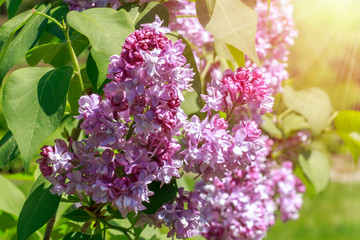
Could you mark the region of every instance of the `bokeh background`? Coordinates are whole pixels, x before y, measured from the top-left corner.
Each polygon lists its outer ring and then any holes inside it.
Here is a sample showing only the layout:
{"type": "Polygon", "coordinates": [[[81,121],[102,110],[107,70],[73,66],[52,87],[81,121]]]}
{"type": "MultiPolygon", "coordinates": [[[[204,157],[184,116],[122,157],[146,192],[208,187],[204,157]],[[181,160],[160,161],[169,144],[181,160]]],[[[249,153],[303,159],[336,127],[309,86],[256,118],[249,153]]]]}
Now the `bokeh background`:
{"type": "MultiPolygon", "coordinates": [[[[360,0],[293,0],[295,26],[298,31],[298,36],[291,50],[288,69],[293,86],[297,89],[303,89],[311,87],[319,87],[328,93],[331,99],[334,110],[342,110],[347,109],[360,110],[360,0]]],[[[278,222],[269,232],[266,240],[351,240],[360,239],[360,167],[353,160],[345,148],[338,144],[334,144],[331,150],[333,154],[330,159],[331,163],[331,181],[325,190],[317,195],[305,194],[303,207],[301,211],[299,220],[285,223],[278,222]]],[[[33,181],[33,176],[25,176],[21,174],[12,175],[12,179],[26,195],[33,181]]],[[[0,231],[16,223],[9,214],[0,212],[1,219],[8,219],[0,225],[0,231]]],[[[22,170],[21,162],[15,162],[0,171],[1,172],[12,173],[22,170]]],[[[21,7],[27,9],[37,3],[50,1],[32,1],[28,0],[23,3],[21,7]]],[[[4,7],[0,9],[0,24],[6,21],[7,17],[4,7]]],[[[2,128],[6,128],[5,121],[0,115],[0,136],[2,128]]]]}
{"type": "MultiPolygon", "coordinates": [[[[342,110],[347,109],[360,110],[360,0],[293,0],[295,27],[298,31],[298,37],[295,41],[295,45],[291,49],[288,68],[293,86],[297,89],[303,89],[311,87],[319,87],[328,93],[331,99],[334,110],[342,110]]],[[[300,214],[300,220],[284,223],[279,222],[269,231],[267,240],[299,240],[351,240],[360,239],[360,171],[359,164],[355,164],[352,158],[342,146],[334,145],[332,150],[333,154],[330,158],[331,164],[331,181],[324,191],[316,195],[305,194],[304,204],[300,214]]]]}

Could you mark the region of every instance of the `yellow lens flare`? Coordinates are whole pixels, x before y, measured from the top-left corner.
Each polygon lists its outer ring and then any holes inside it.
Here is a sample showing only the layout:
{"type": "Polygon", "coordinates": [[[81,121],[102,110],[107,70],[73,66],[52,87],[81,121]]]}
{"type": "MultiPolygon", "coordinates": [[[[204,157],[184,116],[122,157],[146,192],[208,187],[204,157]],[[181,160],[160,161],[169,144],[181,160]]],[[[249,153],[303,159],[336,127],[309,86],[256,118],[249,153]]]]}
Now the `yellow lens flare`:
{"type": "Polygon", "coordinates": [[[294,83],[295,87],[300,88],[305,88],[313,86],[317,86],[325,90],[331,97],[333,106],[336,110],[345,109],[360,109],[360,68],[358,67],[360,60],[360,14],[357,13],[360,8],[360,1],[350,0],[321,0],[317,1],[311,0],[293,0],[295,27],[299,30],[299,35],[292,48],[289,60],[289,67],[290,77],[297,79],[294,83]]]}

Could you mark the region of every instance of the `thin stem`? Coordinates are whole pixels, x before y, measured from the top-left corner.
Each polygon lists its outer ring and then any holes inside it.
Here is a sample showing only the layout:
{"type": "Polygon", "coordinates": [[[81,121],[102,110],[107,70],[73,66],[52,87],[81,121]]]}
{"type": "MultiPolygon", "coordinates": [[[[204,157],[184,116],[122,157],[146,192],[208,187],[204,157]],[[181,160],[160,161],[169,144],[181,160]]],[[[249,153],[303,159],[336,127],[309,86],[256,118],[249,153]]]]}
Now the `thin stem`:
{"type": "Polygon", "coordinates": [[[76,128],[73,130],[71,137],[74,141],[77,141],[78,140],[82,129],[81,128],[81,123],[84,121],[80,120],[79,121],[76,128]]]}
{"type": "Polygon", "coordinates": [[[236,106],[236,104],[233,104],[233,105],[230,111],[227,115],[226,119],[224,120],[228,121],[230,118],[230,117],[236,106]]]}
{"type": "MultiPolygon", "coordinates": [[[[64,24],[64,20],[62,24],[54,18],[44,13],[40,12],[37,12],[34,8],[33,10],[33,14],[39,15],[44,17],[54,22],[63,32],[65,36],[67,42],[67,46],[74,66],[74,74],[79,78],[80,84],[82,91],[84,91],[84,86],[83,81],[81,76],[80,67],[73,48],[71,42],[69,34],[69,26],[64,24]]],[[[43,239],[46,240],[50,240],[51,235],[53,227],[55,222],[56,214],[49,220],[47,224],[44,237],[43,239]]],[[[81,122],[80,120],[77,126],[72,135],[73,140],[78,140],[81,130],[80,126],[81,122]]],[[[83,228],[86,227],[87,223],[85,223],[83,228]]],[[[89,221],[89,227],[91,223],[89,221]]]]}
{"type": "Polygon", "coordinates": [[[131,240],[131,238],[129,234],[130,232],[135,238],[135,234],[127,229],[122,227],[113,225],[107,222],[102,219],[97,219],[100,221],[108,228],[110,228],[118,230],[122,232],[127,238],[131,240]]]}
{"type": "MultiPolygon", "coordinates": [[[[82,92],[84,91],[84,85],[81,74],[80,66],[78,61],[74,50],[72,46],[69,34],[69,25],[67,25],[65,30],[63,30],[67,44],[67,45],[71,59],[73,63],[74,69],[74,73],[79,79],[80,84],[82,92]]],[[[65,26],[65,24],[63,21],[63,25],[65,26]]]]}
{"type": "Polygon", "coordinates": [[[97,214],[99,211],[100,213],[100,211],[105,205],[106,204],[103,203],[99,204],[93,212],[93,213],[97,214]]]}
{"type": "Polygon", "coordinates": [[[327,121],[325,125],[326,126],[332,125],[331,124],[337,116],[339,113],[340,112],[336,111],[332,113],[332,114],[327,121]]]}
{"type": "Polygon", "coordinates": [[[88,229],[91,225],[91,221],[87,221],[87,223],[86,221],[82,227],[81,226],[81,231],[82,233],[86,233],[88,229]]]}
{"type": "Polygon", "coordinates": [[[56,215],[56,213],[49,221],[47,224],[43,240],[50,240],[50,238],[55,221],[56,215]]]}
{"type": "Polygon", "coordinates": [[[59,26],[62,31],[65,31],[66,29],[62,24],[52,17],[48,15],[41,12],[38,12],[34,9],[33,8],[34,14],[42,16],[46,18],[47,18],[52,21],[59,26]]]}
{"type": "Polygon", "coordinates": [[[136,218],[134,222],[128,229],[129,230],[134,227],[138,220],[139,216],[140,215],[136,216],[136,218]]]}
{"type": "Polygon", "coordinates": [[[33,10],[35,15],[36,14],[45,17],[52,21],[59,26],[59,27],[63,32],[64,33],[67,44],[67,45],[71,59],[73,63],[74,69],[74,73],[79,79],[81,90],[84,91],[84,87],[83,80],[82,81],[80,66],[78,61],[74,50],[72,46],[71,41],[69,34],[69,25],[66,25],[63,19],[62,24],[54,18],[48,15],[41,12],[37,12],[34,8],[33,10]]]}
{"type": "Polygon", "coordinates": [[[135,122],[133,121],[129,128],[129,130],[127,134],[125,139],[126,139],[127,142],[131,137],[134,130],[133,125],[134,127],[135,122]]]}
{"type": "Polygon", "coordinates": [[[278,122],[279,122],[287,115],[292,112],[292,109],[289,108],[285,110],[285,111],[278,115],[278,122]]]}
{"type": "Polygon", "coordinates": [[[107,238],[106,237],[106,229],[107,229],[105,225],[105,224],[102,223],[104,228],[102,229],[103,233],[102,232],[103,236],[103,239],[107,238]]]}
{"type": "Polygon", "coordinates": [[[177,18],[181,18],[190,17],[197,17],[197,15],[178,15],[177,18]]]}

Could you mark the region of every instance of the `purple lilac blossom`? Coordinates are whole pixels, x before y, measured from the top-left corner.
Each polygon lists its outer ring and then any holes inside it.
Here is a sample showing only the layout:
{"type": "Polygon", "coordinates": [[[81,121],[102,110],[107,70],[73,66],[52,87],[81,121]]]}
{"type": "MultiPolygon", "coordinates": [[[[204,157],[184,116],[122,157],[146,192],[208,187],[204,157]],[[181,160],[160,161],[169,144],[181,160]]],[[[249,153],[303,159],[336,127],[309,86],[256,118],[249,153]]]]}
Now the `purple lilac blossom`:
{"type": "Polygon", "coordinates": [[[212,181],[216,178],[222,179],[228,173],[236,169],[240,168],[244,169],[252,163],[256,158],[257,153],[264,147],[263,141],[259,138],[261,131],[255,122],[241,122],[233,127],[231,131],[227,130],[228,124],[226,120],[215,115],[210,118],[206,117],[202,122],[195,114],[188,123],[184,123],[184,132],[183,145],[185,149],[180,154],[184,160],[184,170],[187,172],[192,172],[197,174],[202,177],[205,181],[212,181]]]}
{"type": "Polygon", "coordinates": [[[246,104],[251,106],[255,109],[254,113],[262,115],[266,112],[271,112],[274,99],[271,95],[273,90],[265,83],[262,73],[258,70],[255,70],[243,68],[238,68],[234,73],[230,69],[225,71],[222,78],[215,78],[207,85],[207,95],[202,94],[201,97],[205,101],[205,105],[201,112],[211,112],[211,110],[219,111],[220,110],[227,113],[229,119],[232,114],[238,115],[239,111],[236,109],[246,104]]]}
{"type": "Polygon", "coordinates": [[[204,108],[200,111],[207,112],[206,118],[201,121],[196,115],[192,116],[191,120],[184,123],[184,136],[182,140],[184,150],[180,154],[184,161],[184,171],[195,173],[202,177],[204,181],[212,181],[216,178],[222,179],[228,173],[236,169],[240,168],[244,169],[252,164],[257,157],[257,152],[263,148],[264,144],[260,138],[261,131],[254,121],[240,121],[230,124],[234,127],[228,129],[229,121],[233,115],[242,116],[239,108],[245,105],[255,107],[259,114],[272,111],[273,99],[271,95],[272,91],[264,81],[260,71],[252,71],[252,69],[239,68],[234,73],[230,70],[226,70],[223,75],[222,79],[213,79],[207,88],[207,95],[202,94],[201,96],[205,103],[204,108]],[[213,112],[218,112],[221,111],[226,114],[226,119],[222,118],[217,114],[213,116],[213,112]]]}
{"type": "Polygon", "coordinates": [[[275,0],[271,2],[270,10],[268,15],[268,4],[266,1],[258,0],[256,2],[255,10],[258,14],[257,28],[255,42],[257,54],[262,64],[258,67],[247,58],[246,67],[252,67],[255,69],[260,68],[265,74],[265,82],[272,87],[276,93],[282,90],[282,82],[289,77],[286,69],[289,52],[289,47],[294,44],[294,40],[297,36],[297,32],[294,27],[293,14],[293,7],[290,0],[275,0]]]}
{"type": "Polygon", "coordinates": [[[201,196],[199,191],[194,191],[190,192],[186,191],[185,192],[183,188],[179,188],[178,196],[172,203],[168,203],[161,207],[156,213],[150,215],[140,214],[137,224],[138,227],[142,227],[146,224],[159,228],[163,225],[167,226],[170,230],[167,236],[168,237],[183,239],[189,238],[195,235],[199,235],[202,225],[206,224],[200,215],[200,208],[204,205],[205,201],[201,196]]]}
{"type": "Polygon", "coordinates": [[[69,10],[73,10],[81,12],[82,11],[90,8],[99,7],[103,7],[107,6],[108,2],[108,0],[62,0],[69,5],[69,10]]]}
{"type": "Polygon", "coordinates": [[[104,86],[104,98],[96,94],[82,96],[79,101],[79,114],[76,118],[83,120],[81,127],[88,137],[81,141],[72,141],[68,144],[61,140],[55,140],[55,147],[43,146],[41,154],[42,158],[37,161],[43,174],[54,186],[50,192],[60,195],[65,194],[69,195],[74,194],[81,198],[84,194],[91,197],[96,203],[109,203],[118,209],[125,218],[130,211],[138,212],[146,209],[143,202],[149,202],[149,198],[153,193],[147,187],[153,181],[161,182],[161,185],[170,183],[171,179],[180,177],[179,169],[184,165],[182,159],[177,156],[181,146],[175,138],[181,135],[180,129],[187,118],[186,114],[180,109],[180,104],[184,99],[182,92],[190,87],[194,74],[186,63],[186,59],[182,54],[184,47],[180,40],[175,42],[170,41],[165,35],[169,30],[161,26],[162,22],[156,15],[155,22],[148,24],[143,24],[141,29],[137,30],[126,39],[121,53],[110,58],[108,77],[112,81],[104,86]]]}
{"type": "Polygon", "coordinates": [[[267,146],[259,152],[257,159],[250,167],[245,170],[240,170],[230,173],[221,181],[217,179],[211,183],[199,182],[196,186],[196,190],[201,191],[203,197],[206,201],[205,205],[201,209],[201,216],[207,223],[202,226],[201,234],[207,239],[212,240],[220,239],[239,240],[244,240],[263,239],[271,226],[274,225],[276,215],[275,210],[280,210],[282,221],[292,220],[298,218],[299,214],[298,212],[302,204],[302,194],[305,190],[304,186],[298,178],[293,174],[291,162],[285,162],[280,166],[273,162],[266,159],[271,149],[271,140],[262,137],[267,146]]]}
{"type": "Polygon", "coordinates": [[[173,31],[175,31],[181,35],[196,46],[196,47],[200,48],[214,41],[212,34],[205,30],[203,26],[200,23],[197,17],[196,8],[196,3],[191,1],[185,0],[169,0],[163,4],[168,7],[170,14],[169,28],[173,31]]]}
{"type": "MultiPolygon", "coordinates": [[[[251,60],[247,58],[246,65],[247,68],[260,69],[264,74],[264,81],[273,89],[275,93],[281,91],[282,87],[282,82],[290,77],[286,69],[289,52],[289,47],[294,44],[294,40],[297,36],[297,32],[294,27],[293,14],[293,8],[290,0],[275,0],[271,2],[271,7],[268,16],[268,2],[263,0],[256,0],[255,10],[258,15],[257,29],[255,41],[256,51],[261,62],[261,66],[254,65],[251,60]]],[[[196,7],[195,2],[183,0],[172,0],[165,2],[170,12],[169,29],[176,31],[183,36],[197,48],[195,54],[198,64],[201,62],[200,70],[201,66],[205,66],[204,59],[198,59],[202,54],[203,47],[212,50],[213,36],[205,30],[196,17],[196,7]]]]}
{"type": "Polygon", "coordinates": [[[110,7],[116,9],[123,5],[127,3],[133,3],[144,4],[144,3],[153,1],[155,0],[62,0],[69,5],[69,9],[81,12],[81,11],[92,8],[105,7],[110,7]]]}

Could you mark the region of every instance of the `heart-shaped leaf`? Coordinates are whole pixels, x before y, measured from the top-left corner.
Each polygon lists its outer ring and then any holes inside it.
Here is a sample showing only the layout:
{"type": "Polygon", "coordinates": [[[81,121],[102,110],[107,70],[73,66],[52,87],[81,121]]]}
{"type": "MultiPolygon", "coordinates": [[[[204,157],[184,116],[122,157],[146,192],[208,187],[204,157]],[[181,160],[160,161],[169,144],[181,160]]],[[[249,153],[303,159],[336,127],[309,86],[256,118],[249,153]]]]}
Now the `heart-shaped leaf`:
{"type": "Polygon", "coordinates": [[[237,0],[216,0],[215,7],[210,20],[204,28],[213,34],[216,39],[219,39],[228,44],[233,46],[241,51],[245,54],[257,64],[259,65],[259,60],[255,50],[255,37],[257,22],[257,13],[241,1],[237,0]]]}
{"type": "Polygon", "coordinates": [[[314,186],[317,193],[323,190],[326,186],[329,180],[330,174],[330,168],[327,157],[321,152],[317,150],[313,150],[310,154],[303,154],[299,155],[299,159],[300,165],[302,169],[306,176],[307,176],[314,186]]]}
{"type": "Polygon", "coordinates": [[[34,156],[39,150],[41,144],[57,127],[61,121],[64,113],[66,98],[70,80],[74,70],[70,67],[62,67],[57,69],[47,68],[25,68],[17,70],[10,75],[4,89],[3,98],[3,104],[4,114],[9,128],[13,134],[21,153],[24,163],[25,169],[28,169],[30,162],[34,156]]]}
{"type": "Polygon", "coordinates": [[[67,19],[70,26],[87,37],[92,45],[92,56],[96,63],[99,74],[97,84],[98,88],[105,80],[110,56],[121,53],[123,44],[126,38],[135,30],[133,22],[129,14],[123,9],[119,11],[109,8],[92,8],[94,9],[89,9],[82,12],[72,11],[67,15],[67,19]]]}
{"type": "Polygon", "coordinates": [[[332,108],[330,99],[326,93],[322,90],[318,88],[311,88],[299,91],[295,91],[291,86],[285,86],[283,98],[286,105],[290,109],[299,113],[305,117],[310,125],[312,131],[315,136],[321,133],[323,129],[331,114],[332,108]]]}

